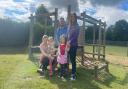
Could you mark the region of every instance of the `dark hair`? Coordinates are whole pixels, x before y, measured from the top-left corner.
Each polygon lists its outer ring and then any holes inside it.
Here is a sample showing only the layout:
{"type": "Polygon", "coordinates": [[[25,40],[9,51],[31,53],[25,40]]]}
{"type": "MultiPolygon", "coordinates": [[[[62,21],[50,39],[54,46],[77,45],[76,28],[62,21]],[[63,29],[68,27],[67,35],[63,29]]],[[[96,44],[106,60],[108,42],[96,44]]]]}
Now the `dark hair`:
{"type": "Polygon", "coordinates": [[[64,20],[64,18],[63,17],[59,18],[64,20]]]}
{"type": "Polygon", "coordinates": [[[70,16],[70,20],[69,24],[72,25],[77,23],[77,17],[76,13],[71,13],[70,16]],[[75,20],[73,23],[72,19],[72,16],[74,16],[75,20]]]}

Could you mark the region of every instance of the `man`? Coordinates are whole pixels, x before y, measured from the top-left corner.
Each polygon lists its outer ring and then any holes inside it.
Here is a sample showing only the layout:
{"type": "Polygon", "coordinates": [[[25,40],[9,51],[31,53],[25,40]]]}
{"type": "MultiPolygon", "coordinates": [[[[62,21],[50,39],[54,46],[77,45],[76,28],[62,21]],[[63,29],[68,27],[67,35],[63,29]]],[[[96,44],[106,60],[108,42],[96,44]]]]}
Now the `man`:
{"type": "Polygon", "coordinates": [[[67,38],[67,26],[65,21],[64,18],[61,17],[59,21],[59,26],[55,32],[55,40],[56,44],[55,42],[56,46],[58,46],[60,42],[60,36],[63,35],[67,38]]]}

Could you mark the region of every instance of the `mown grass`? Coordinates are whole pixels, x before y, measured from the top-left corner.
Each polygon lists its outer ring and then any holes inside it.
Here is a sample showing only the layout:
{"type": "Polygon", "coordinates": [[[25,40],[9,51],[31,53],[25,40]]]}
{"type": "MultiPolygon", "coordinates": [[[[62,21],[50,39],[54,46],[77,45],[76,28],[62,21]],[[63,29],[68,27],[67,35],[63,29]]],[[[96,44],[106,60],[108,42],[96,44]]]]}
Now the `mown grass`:
{"type": "MultiPolygon", "coordinates": [[[[110,64],[109,68],[110,70],[110,74],[103,72],[102,73],[99,77],[99,80],[95,80],[93,75],[93,71],[85,69],[79,66],[77,66],[77,80],[72,82],[68,79],[62,80],[56,77],[55,74],[50,80],[48,74],[47,76],[43,78],[36,72],[37,68],[37,67],[33,62],[29,60],[27,55],[26,52],[23,51],[20,53],[21,50],[14,50],[10,53],[8,53],[6,54],[6,50],[3,50],[4,53],[5,51],[5,54],[0,54],[0,89],[128,89],[128,69],[127,67],[123,67],[118,65],[110,64]]],[[[12,50],[11,48],[10,50],[12,50]]]]}
{"type": "MultiPolygon", "coordinates": [[[[123,56],[127,56],[128,47],[124,46],[118,46],[106,45],[106,54],[113,55],[123,56]]],[[[92,48],[94,47],[91,46],[85,46],[85,51],[89,52],[93,52],[92,48]]],[[[96,48],[97,50],[98,52],[98,48],[96,48]]]]}
{"type": "Polygon", "coordinates": [[[114,55],[123,56],[127,56],[128,47],[124,46],[113,46],[107,45],[106,48],[106,54],[114,55]]]}

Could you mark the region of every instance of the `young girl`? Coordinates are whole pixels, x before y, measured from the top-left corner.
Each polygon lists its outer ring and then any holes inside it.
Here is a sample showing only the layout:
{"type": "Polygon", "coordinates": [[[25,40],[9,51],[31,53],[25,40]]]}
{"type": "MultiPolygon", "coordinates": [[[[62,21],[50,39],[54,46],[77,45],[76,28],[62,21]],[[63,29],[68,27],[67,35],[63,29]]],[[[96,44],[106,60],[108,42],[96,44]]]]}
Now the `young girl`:
{"type": "Polygon", "coordinates": [[[48,49],[49,53],[51,56],[51,58],[52,56],[54,60],[55,51],[56,51],[54,47],[54,42],[53,37],[49,37],[48,40],[48,49]]]}
{"type": "Polygon", "coordinates": [[[50,68],[50,75],[52,75],[55,70],[56,65],[57,66],[56,53],[56,49],[54,47],[54,42],[53,37],[49,37],[48,40],[48,49],[50,58],[49,62],[50,68]]]}
{"type": "Polygon", "coordinates": [[[60,38],[60,45],[58,47],[58,54],[57,61],[60,65],[61,69],[60,67],[60,76],[61,78],[65,76],[64,75],[66,71],[67,63],[68,59],[67,58],[67,54],[69,50],[69,46],[66,42],[66,40],[63,34],[60,38]]]}

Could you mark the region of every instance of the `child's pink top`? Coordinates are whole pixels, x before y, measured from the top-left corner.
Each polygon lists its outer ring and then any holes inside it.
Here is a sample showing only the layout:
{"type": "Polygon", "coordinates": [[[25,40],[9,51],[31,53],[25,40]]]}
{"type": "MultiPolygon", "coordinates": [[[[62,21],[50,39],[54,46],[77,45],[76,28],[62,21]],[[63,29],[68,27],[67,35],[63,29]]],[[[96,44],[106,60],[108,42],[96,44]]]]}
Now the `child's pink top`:
{"type": "Polygon", "coordinates": [[[58,53],[57,62],[61,64],[63,64],[67,63],[67,56],[66,45],[64,44],[60,44],[60,46],[58,48],[58,53]]]}
{"type": "Polygon", "coordinates": [[[65,54],[65,50],[66,46],[65,44],[61,44],[60,47],[60,51],[61,55],[64,55],[65,54]]]}

